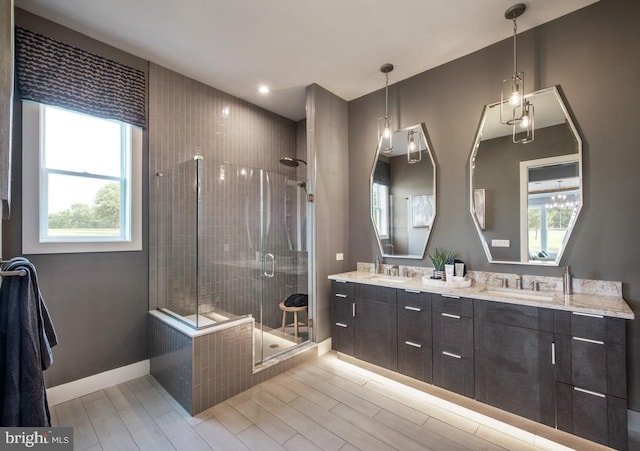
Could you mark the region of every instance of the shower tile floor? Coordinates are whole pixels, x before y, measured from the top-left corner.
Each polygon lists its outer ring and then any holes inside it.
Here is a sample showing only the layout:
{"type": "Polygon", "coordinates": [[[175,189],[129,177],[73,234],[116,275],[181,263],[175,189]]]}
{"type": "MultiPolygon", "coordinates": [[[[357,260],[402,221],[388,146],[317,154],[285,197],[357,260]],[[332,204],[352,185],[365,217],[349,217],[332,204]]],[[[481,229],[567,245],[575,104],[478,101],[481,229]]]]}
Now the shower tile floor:
{"type": "MultiPolygon", "coordinates": [[[[439,395],[426,393],[337,359],[331,352],[313,362],[302,364],[192,417],[149,375],[51,407],[53,425],[74,427],[74,450],[182,450],[187,451],[210,450],[385,450],[394,449],[477,450],[515,450],[606,449],[598,445],[508,414],[510,425],[448,402],[437,389],[424,388],[439,395]],[[524,424],[527,432],[515,426],[524,424]]],[[[630,442],[630,449],[637,450],[637,444],[630,442]]],[[[476,401],[460,398],[462,404],[476,401]]]]}

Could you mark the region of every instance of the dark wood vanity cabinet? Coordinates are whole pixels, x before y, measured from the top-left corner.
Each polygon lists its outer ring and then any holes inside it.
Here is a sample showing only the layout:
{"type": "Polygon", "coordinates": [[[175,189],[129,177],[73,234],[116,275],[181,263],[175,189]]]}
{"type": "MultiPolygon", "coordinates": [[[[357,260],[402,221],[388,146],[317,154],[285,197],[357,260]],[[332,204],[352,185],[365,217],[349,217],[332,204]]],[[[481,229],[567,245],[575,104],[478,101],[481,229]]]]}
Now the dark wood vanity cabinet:
{"type": "Polygon", "coordinates": [[[627,449],[626,370],[625,339],[625,320],[575,312],[555,311],[554,315],[557,409],[557,424],[558,428],[617,449],[627,449]]]}
{"type": "Polygon", "coordinates": [[[376,365],[393,370],[397,370],[397,336],[396,289],[377,286],[337,281],[332,281],[331,300],[332,328],[332,346],[334,350],[347,354],[376,365]]]}
{"type": "Polygon", "coordinates": [[[627,406],[625,320],[603,316],[430,293],[414,290],[332,281],[332,308],[333,349],[368,362],[441,387],[524,417],[617,449],[628,449],[627,406]]]}
{"type": "Polygon", "coordinates": [[[355,294],[355,284],[350,282],[334,281],[332,283],[330,309],[331,307],[332,329],[332,348],[337,351],[353,356],[355,353],[354,349],[355,339],[355,320],[354,316],[355,294]]]}
{"type": "Polygon", "coordinates": [[[548,309],[478,300],[474,302],[475,381],[475,395],[477,400],[550,426],[555,426],[555,389],[553,355],[553,311],[548,309]]]}
{"type": "Polygon", "coordinates": [[[433,359],[433,383],[448,390],[473,398],[474,394],[474,354],[473,319],[473,299],[432,294],[433,359]]]}
{"type": "Polygon", "coordinates": [[[396,289],[364,284],[355,285],[356,293],[355,320],[355,357],[379,366],[395,371],[397,367],[397,332],[396,301],[396,289]]]}
{"type": "Polygon", "coordinates": [[[432,367],[432,325],[431,294],[412,290],[397,289],[397,317],[398,325],[397,372],[429,383],[433,381],[432,367]]]}

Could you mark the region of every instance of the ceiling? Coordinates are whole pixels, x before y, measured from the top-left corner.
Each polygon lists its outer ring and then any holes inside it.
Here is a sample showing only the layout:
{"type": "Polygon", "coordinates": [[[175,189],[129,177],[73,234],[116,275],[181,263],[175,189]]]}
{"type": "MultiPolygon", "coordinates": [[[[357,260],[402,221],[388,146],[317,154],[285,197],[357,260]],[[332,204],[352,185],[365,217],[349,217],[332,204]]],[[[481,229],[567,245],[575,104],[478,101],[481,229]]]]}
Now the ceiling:
{"type": "MultiPolygon", "coordinates": [[[[149,60],[293,120],[305,118],[305,86],[316,83],[348,101],[384,87],[384,77],[379,71],[380,65],[389,61],[396,67],[389,77],[392,84],[512,36],[512,23],[504,18],[504,11],[517,1],[511,0],[398,0],[382,2],[377,0],[114,0],[103,1],[72,0],[15,0],[16,6],[143,58],[149,60]],[[257,92],[260,84],[267,84],[272,91],[266,96],[257,92]]],[[[524,31],[593,3],[598,0],[526,0],[527,10],[518,20],[518,31],[524,31]]]]}

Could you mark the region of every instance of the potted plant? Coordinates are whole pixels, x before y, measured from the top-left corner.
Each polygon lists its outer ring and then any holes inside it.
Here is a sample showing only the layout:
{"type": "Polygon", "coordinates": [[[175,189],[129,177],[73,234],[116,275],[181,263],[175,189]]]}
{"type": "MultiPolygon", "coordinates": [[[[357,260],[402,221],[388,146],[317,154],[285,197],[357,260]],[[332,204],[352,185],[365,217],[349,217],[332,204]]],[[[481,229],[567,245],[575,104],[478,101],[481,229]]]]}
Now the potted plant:
{"type": "Polygon", "coordinates": [[[445,279],[445,264],[448,264],[454,260],[457,256],[456,252],[450,249],[436,247],[433,252],[428,254],[434,266],[434,272],[432,278],[435,279],[445,279]]]}

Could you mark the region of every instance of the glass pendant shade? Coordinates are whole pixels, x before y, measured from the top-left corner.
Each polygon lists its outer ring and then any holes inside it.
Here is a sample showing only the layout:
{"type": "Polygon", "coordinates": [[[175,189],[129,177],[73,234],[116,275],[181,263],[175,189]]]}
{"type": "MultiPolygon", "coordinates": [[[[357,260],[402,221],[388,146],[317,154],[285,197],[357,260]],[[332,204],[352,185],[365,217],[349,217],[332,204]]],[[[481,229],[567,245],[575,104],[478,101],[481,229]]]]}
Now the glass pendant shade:
{"type": "Polygon", "coordinates": [[[381,153],[388,154],[393,151],[393,134],[391,128],[391,116],[386,116],[383,118],[378,118],[378,133],[379,139],[378,144],[378,148],[381,153]]]}
{"type": "Polygon", "coordinates": [[[500,118],[501,123],[511,125],[520,121],[523,115],[524,93],[524,72],[520,72],[502,81],[501,97],[500,118]]]}
{"type": "Polygon", "coordinates": [[[422,153],[420,147],[420,134],[412,129],[408,131],[407,146],[407,159],[409,164],[413,164],[421,161],[422,153]]]}

